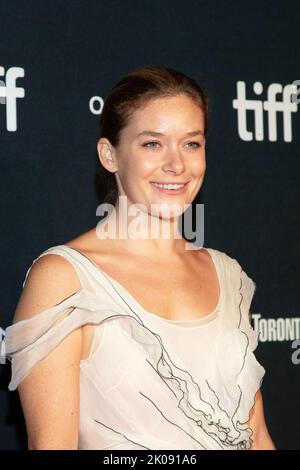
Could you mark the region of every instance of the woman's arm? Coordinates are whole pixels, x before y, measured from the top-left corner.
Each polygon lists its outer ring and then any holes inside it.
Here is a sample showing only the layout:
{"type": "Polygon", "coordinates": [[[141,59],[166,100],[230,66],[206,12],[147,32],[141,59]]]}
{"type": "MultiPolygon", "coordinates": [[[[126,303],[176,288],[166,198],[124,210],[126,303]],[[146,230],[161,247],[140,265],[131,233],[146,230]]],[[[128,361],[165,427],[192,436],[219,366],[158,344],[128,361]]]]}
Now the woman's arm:
{"type": "MultiPolygon", "coordinates": [[[[275,446],[270,436],[265,422],[263,402],[261,390],[259,390],[256,395],[255,399],[255,403],[250,414],[250,418],[248,424],[253,431],[253,442],[251,450],[276,450],[275,446]]],[[[249,310],[249,321],[252,325],[252,314],[249,310]]]]}
{"type": "Polygon", "coordinates": [[[250,450],[276,450],[275,446],[269,434],[266,424],[264,414],[263,402],[261,390],[259,390],[256,395],[255,400],[254,406],[251,411],[250,416],[248,423],[253,432],[253,437],[252,435],[253,442],[252,446],[250,450]]]}
{"type": "MultiPolygon", "coordinates": [[[[82,345],[82,338],[81,327],[71,333],[42,360],[38,362],[18,386],[18,390],[25,419],[27,431],[29,449],[33,450],[56,449],[78,449],[79,399],[79,376],[82,345]]],[[[71,265],[61,256],[49,254],[38,259],[32,267],[28,276],[17,306],[14,322],[27,319],[56,304],[80,289],[80,283],[71,265]]],[[[68,309],[66,313],[73,309],[68,309]]],[[[34,355],[34,346],[32,352],[34,355]]]]}

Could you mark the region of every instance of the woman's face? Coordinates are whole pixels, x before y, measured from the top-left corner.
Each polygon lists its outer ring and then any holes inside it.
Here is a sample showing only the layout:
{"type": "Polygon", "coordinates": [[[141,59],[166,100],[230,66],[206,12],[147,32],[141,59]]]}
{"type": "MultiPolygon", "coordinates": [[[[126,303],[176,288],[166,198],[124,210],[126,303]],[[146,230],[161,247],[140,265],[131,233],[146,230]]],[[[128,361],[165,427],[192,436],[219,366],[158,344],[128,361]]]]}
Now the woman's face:
{"type": "Polygon", "coordinates": [[[116,176],[119,189],[119,195],[127,195],[127,205],[138,203],[144,204],[149,210],[152,204],[178,204],[181,208],[185,204],[190,204],[196,196],[203,182],[206,167],[205,154],[204,119],[203,111],[191,98],[185,95],[178,95],[173,97],[166,97],[154,99],[134,113],[127,125],[121,132],[119,145],[115,150],[114,157],[117,171],[116,176]],[[159,188],[157,184],[174,184],[179,186],[159,188]]]}

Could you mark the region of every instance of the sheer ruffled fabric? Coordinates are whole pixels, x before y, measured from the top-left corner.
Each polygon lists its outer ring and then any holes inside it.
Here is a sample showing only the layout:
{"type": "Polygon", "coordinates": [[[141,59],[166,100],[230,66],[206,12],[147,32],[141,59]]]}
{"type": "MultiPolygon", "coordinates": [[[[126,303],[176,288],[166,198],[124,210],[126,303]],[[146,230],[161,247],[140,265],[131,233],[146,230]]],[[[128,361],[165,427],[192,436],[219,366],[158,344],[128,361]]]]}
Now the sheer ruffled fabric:
{"type": "Polygon", "coordinates": [[[158,332],[147,327],[134,299],[123,290],[120,286],[83,255],[68,247],[62,245],[48,249],[39,256],[50,253],[60,254],[70,260],[82,280],[85,271],[86,283],[83,288],[58,304],[27,320],[21,321],[7,328],[5,337],[6,353],[12,364],[12,377],[8,390],[14,390],[35,365],[60,343],[69,333],[86,324],[100,325],[108,322],[120,336],[125,346],[119,355],[113,354],[107,359],[113,373],[103,375],[103,365],[93,362],[94,352],[88,361],[84,360],[81,367],[81,413],[80,448],[96,448],[88,443],[87,434],[99,432],[99,448],[113,448],[113,442],[127,448],[126,444],[142,449],[247,449],[251,447],[252,430],[247,425],[256,394],[260,387],[265,370],[257,361],[253,352],[257,345],[257,334],[250,325],[248,314],[255,288],[255,284],[242,269],[237,261],[218,251],[210,249],[211,255],[217,257],[222,278],[224,300],[222,308],[216,345],[216,365],[221,375],[228,399],[234,404],[234,413],[229,413],[215,391],[207,386],[205,379],[200,383],[195,382],[189,371],[177,366],[168,353],[158,332]],[[103,429],[107,431],[107,442],[100,438],[103,429]],[[93,287],[87,291],[88,279],[93,287]]]}
{"type": "Polygon", "coordinates": [[[260,389],[265,372],[265,370],[258,362],[254,354],[256,348],[258,343],[258,333],[251,327],[249,316],[250,305],[256,288],[256,286],[252,279],[244,272],[239,264],[236,260],[231,259],[232,263],[232,286],[239,285],[239,288],[233,290],[232,294],[235,298],[235,304],[238,308],[234,315],[223,315],[217,346],[217,356],[218,362],[225,386],[231,398],[236,404],[236,408],[232,418],[236,431],[240,431],[245,434],[249,433],[247,438],[251,439],[252,432],[247,427],[247,423],[250,417],[251,410],[254,405],[256,392],[260,389]]]}

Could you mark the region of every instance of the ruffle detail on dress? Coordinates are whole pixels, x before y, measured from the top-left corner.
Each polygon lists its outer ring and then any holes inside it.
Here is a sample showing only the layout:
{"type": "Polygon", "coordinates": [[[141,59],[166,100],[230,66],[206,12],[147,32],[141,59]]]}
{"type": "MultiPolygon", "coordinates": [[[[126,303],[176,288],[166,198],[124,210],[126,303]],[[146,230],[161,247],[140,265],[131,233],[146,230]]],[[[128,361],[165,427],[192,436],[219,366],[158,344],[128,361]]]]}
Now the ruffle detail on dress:
{"type": "Polygon", "coordinates": [[[252,431],[247,424],[249,420],[251,410],[255,403],[255,397],[261,386],[263,378],[265,374],[265,370],[255,357],[254,352],[258,343],[258,333],[252,328],[249,318],[249,312],[251,303],[256,287],[254,282],[242,269],[238,262],[233,259],[232,280],[233,285],[239,285],[236,297],[239,315],[228,316],[224,315],[217,344],[217,356],[219,369],[229,396],[236,406],[231,416],[233,422],[236,430],[241,432],[244,436],[248,436],[243,443],[245,448],[249,448],[249,441],[252,445],[252,431]]]}
{"type": "MultiPolygon", "coordinates": [[[[227,358],[237,354],[237,362],[227,370],[224,378],[229,393],[234,394],[241,389],[242,401],[233,417],[229,416],[227,412],[219,406],[219,400],[214,392],[205,390],[205,400],[202,396],[202,384],[198,385],[188,371],[176,367],[165,349],[160,336],[145,326],[137,314],[128,306],[112,306],[110,302],[92,293],[80,290],[58,304],[27,320],[20,321],[6,329],[6,354],[12,363],[12,377],[8,390],[14,390],[32,368],[52,350],[72,331],[88,323],[98,325],[105,321],[114,321],[127,320],[122,322],[122,328],[129,338],[133,339],[141,349],[145,360],[145,375],[150,368],[152,375],[154,367],[159,385],[157,389],[165,391],[165,400],[160,394],[155,396],[156,390],[155,386],[144,396],[148,408],[150,403],[159,403],[161,413],[170,424],[170,434],[174,425],[190,440],[192,449],[245,449],[251,446],[251,429],[241,424],[248,412],[261,373],[249,347],[243,331],[229,331],[220,344],[219,351],[227,358]],[[176,422],[172,422],[167,417],[171,414],[176,417],[176,422]],[[74,308],[66,317],[65,312],[70,308],[74,308]],[[247,359],[241,364],[242,357],[247,359]],[[242,344],[238,343],[242,338],[242,344]]],[[[150,448],[146,437],[134,435],[134,431],[130,439],[150,448]]],[[[123,425],[127,430],[125,420],[120,410],[119,433],[123,425]]]]}

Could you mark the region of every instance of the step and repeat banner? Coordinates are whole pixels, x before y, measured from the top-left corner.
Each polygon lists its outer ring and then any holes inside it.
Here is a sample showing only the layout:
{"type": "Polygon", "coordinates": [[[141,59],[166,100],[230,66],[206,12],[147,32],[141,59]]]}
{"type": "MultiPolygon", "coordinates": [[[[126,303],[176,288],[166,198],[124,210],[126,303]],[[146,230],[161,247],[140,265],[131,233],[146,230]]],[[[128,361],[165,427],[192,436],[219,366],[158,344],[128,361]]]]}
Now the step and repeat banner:
{"type": "MultiPolygon", "coordinates": [[[[137,67],[148,65],[160,65],[177,69],[196,79],[209,95],[210,107],[207,141],[207,169],[204,184],[196,201],[204,204],[204,245],[220,250],[237,259],[257,286],[251,307],[254,327],[260,334],[256,355],[266,370],[262,388],[267,426],[278,449],[300,449],[299,411],[300,371],[300,250],[299,236],[300,170],[300,83],[299,2],[220,1],[102,0],[93,1],[47,0],[0,0],[0,100],[1,260],[0,333],[11,323],[27,269],[35,258],[48,247],[65,242],[94,227],[100,221],[95,211],[103,199],[104,190],[99,179],[96,148],[101,111],[110,88],[123,76],[137,67]]],[[[17,392],[9,392],[10,364],[0,364],[0,449],[27,449],[24,420],[17,392]]]]}

